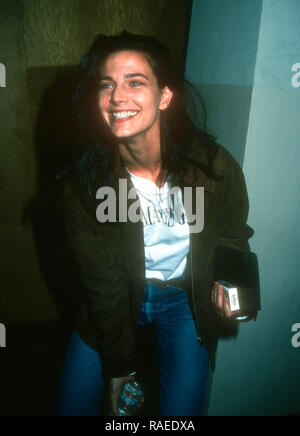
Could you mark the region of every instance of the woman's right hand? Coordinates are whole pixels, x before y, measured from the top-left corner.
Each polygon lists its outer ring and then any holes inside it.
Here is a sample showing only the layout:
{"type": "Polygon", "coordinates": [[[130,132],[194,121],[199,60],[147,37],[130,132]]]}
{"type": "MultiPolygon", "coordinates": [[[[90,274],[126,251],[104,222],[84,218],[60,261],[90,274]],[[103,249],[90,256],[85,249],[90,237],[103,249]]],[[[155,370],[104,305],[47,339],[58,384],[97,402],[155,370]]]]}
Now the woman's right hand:
{"type": "Polygon", "coordinates": [[[110,381],[110,392],[109,394],[112,411],[113,415],[115,416],[119,416],[118,411],[118,401],[124,385],[128,382],[135,378],[133,377],[135,376],[128,376],[124,377],[116,378],[111,378],[110,381]]]}

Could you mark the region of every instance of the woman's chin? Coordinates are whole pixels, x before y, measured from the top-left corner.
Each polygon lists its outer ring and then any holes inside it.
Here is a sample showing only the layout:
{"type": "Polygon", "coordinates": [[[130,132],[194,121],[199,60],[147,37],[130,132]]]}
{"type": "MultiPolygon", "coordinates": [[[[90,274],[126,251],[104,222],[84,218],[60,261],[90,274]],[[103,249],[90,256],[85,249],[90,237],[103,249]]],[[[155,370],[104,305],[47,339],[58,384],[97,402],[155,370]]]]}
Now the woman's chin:
{"type": "Polygon", "coordinates": [[[115,137],[115,138],[120,139],[128,139],[126,140],[132,139],[138,136],[140,134],[137,132],[117,130],[113,129],[112,132],[115,137]]]}

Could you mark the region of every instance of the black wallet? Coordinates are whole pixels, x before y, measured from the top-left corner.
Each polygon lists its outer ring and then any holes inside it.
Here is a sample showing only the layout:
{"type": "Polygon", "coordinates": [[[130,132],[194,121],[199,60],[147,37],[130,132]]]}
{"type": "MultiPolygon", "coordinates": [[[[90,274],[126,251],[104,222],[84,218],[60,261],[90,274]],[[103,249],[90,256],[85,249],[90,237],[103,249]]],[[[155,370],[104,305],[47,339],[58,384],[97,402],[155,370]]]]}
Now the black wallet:
{"type": "Polygon", "coordinates": [[[248,321],[252,319],[256,319],[258,313],[261,309],[260,287],[259,272],[257,255],[253,252],[241,251],[226,247],[220,246],[215,249],[214,256],[214,281],[222,281],[236,288],[236,294],[233,292],[233,298],[238,298],[238,303],[240,307],[238,314],[242,316],[244,320],[248,321]]]}

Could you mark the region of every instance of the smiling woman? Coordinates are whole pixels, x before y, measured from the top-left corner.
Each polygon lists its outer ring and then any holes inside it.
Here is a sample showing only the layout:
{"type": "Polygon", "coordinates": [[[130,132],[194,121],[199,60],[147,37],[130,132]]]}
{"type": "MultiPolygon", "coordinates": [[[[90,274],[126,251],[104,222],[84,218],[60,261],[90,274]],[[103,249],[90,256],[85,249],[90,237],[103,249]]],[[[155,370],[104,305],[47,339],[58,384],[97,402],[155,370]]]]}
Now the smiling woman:
{"type": "Polygon", "coordinates": [[[63,192],[63,209],[72,255],[80,274],[83,296],[77,327],[68,348],[57,399],[57,415],[99,415],[104,391],[108,387],[110,410],[118,416],[118,399],[123,386],[134,377],[142,379],[143,367],[137,337],[148,323],[155,325],[160,391],[159,416],[199,416],[202,410],[210,361],[214,367],[218,331],[216,319],[220,315],[231,317],[228,301],[220,297],[222,289],[216,288],[214,303],[210,294],[213,285],[212,262],[214,247],[223,245],[242,250],[249,250],[248,239],[253,232],[246,224],[248,208],[247,194],[241,169],[225,149],[215,143],[215,139],[195,124],[188,113],[184,78],[176,69],[167,48],[154,38],[124,33],[110,37],[99,35],[81,62],[79,82],[74,97],[77,118],[74,127],[74,141],[76,145],[63,192]],[[198,191],[205,192],[206,227],[194,234],[183,199],[184,189],[190,189],[192,199],[198,191]],[[105,195],[97,195],[102,189],[113,194],[114,204],[120,205],[112,221],[97,221],[98,204],[105,207],[105,195]],[[140,208],[146,220],[123,220],[133,207],[140,208]],[[132,205],[131,189],[137,193],[138,201],[132,205]],[[123,179],[130,192],[124,196],[123,179]],[[175,200],[171,194],[173,188],[179,189],[175,200]],[[174,219],[175,210],[180,211],[180,219],[174,219]]]}

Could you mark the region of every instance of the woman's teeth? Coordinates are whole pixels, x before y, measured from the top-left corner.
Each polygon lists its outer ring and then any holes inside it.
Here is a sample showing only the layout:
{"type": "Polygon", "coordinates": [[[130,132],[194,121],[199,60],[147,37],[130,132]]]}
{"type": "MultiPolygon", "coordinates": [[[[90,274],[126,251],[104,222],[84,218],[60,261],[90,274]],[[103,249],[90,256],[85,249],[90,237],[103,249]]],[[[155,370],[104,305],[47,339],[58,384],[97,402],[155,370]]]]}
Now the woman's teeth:
{"type": "Polygon", "coordinates": [[[116,119],[124,119],[129,118],[134,116],[139,112],[135,111],[137,112],[128,112],[124,111],[122,112],[113,112],[113,117],[116,119]]]}

